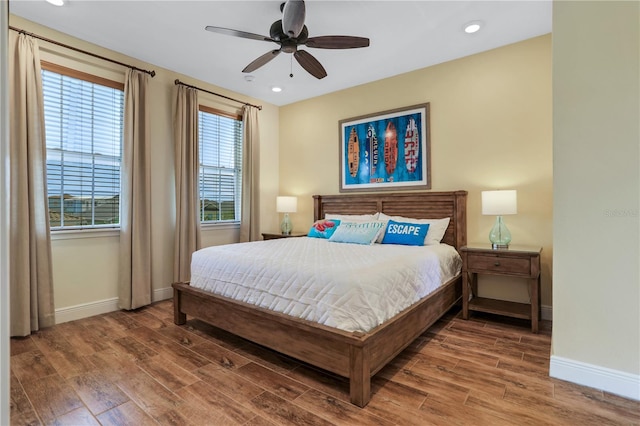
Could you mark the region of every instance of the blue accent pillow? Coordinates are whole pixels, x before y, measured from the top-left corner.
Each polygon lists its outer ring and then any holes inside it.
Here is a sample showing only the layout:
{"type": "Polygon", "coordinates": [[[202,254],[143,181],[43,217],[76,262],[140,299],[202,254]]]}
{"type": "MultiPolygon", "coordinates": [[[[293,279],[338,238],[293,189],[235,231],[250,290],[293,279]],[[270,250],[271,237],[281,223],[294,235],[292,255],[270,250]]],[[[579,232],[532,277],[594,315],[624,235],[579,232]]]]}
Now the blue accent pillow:
{"type": "Polygon", "coordinates": [[[374,222],[343,222],[334,233],[329,240],[332,242],[361,244],[366,245],[370,245],[374,243],[380,233],[384,230],[385,222],[381,221],[376,221],[374,222]]]}
{"type": "Polygon", "coordinates": [[[389,219],[382,243],[383,244],[393,244],[419,246],[424,245],[426,235],[429,229],[430,224],[423,224],[404,222],[397,222],[389,219]]]}
{"type": "Polygon", "coordinates": [[[327,220],[314,223],[311,228],[308,234],[308,237],[328,239],[332,236],[342,221],[335,219],[327,220]]]}

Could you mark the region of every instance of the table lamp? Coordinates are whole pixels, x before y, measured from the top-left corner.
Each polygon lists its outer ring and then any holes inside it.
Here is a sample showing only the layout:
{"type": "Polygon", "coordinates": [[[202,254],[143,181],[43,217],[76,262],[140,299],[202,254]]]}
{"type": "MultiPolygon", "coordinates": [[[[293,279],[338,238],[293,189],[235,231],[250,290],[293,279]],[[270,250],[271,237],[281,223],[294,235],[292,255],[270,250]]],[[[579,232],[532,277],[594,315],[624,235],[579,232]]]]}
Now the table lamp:
{"type": "Polygon", "coordinates": [[[496,220],[493,227],[490,232],[489,237],[493,249],[508,248],[512,238],[510,233],[503,220],[502,215],[517,214],[517,190],[498,190],[494,191],[482,191],[482,215],[496,215],[496,220]]]}
{"type": "Polygon", "coordinates": [[[289,217],[289,213],[295,213],[297,210],[297,197],[289,196],[277,196],[277,213],[284,213],[284,217],[281,223],[281,230],[283,235],[290,235],[293,227],[292,223],[289,217]]]}

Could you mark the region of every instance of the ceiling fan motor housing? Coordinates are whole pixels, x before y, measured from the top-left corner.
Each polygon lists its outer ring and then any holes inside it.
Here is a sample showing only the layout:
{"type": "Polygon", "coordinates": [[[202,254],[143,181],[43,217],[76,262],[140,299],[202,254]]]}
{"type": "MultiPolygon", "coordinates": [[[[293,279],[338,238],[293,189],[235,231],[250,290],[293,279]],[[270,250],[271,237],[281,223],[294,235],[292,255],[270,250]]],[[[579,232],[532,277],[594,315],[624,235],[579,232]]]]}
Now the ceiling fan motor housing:
{"type": "Polygon", "coordinates": [[[269,33],[270,33],[270,38],[278,42],[283,42],[287,40],[290,40],[298,44],[302,44],[306,42],[308,38],[308,30],[305,24],[297,38],[290,37],[284,32],[282,24],[282,20],[277,20],[271,25],[269,33]]]}

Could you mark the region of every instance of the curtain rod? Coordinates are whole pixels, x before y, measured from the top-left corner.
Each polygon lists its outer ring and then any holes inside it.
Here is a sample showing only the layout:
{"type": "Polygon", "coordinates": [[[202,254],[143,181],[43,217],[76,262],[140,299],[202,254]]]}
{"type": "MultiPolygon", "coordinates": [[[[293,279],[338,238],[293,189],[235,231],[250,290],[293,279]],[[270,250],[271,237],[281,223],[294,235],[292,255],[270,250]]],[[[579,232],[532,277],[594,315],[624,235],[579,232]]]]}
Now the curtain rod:
{"type": "Polygon", "coordinates": [[[20,33],[25,34],[38,39],[60,46],[91,56],[110,62],[133,69],[149,74],[153,78],[156,74],[154,70],[150,71],[117,61],[103,56],[90,52],[71,46],[65,44],[42,36],[32,33],[26,31],[9,25],[9,29],[13,30],[20,33]]]}
{"type": "Polygon", "coordinates": [[[248,105],[257,108],[258,110],[262,110],[262,106],[254,105],[250,103],[244,102],[227,96],[220,94],[204,89],[182,82],[178,79],[174,80],[175,85],[181,84],[179,85],[181,85],[201,91],[220,97],[236,102],[240,103],[244,105],[248,105]]]}

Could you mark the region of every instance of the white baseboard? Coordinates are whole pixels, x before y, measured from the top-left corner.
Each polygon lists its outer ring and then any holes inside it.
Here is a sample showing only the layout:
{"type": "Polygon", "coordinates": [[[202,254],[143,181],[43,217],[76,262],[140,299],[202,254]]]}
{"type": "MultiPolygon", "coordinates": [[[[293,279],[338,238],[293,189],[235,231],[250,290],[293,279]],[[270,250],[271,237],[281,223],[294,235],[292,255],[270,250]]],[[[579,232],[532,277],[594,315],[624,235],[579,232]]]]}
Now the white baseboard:
{"type": "Polygon", "coordinates": [[[167,287],[159,289],[154,290],[153,294],[152,295],[152,302],[155,302],[172,298],[173,296],[173,288],[170,286],[171,287],[167,287]]]}
{"type": "MultiPolygon", "coordinates": [[[[62,323],[93,316],[118,310],[118,298],[113,298],[67,307],[56,309],[56,323],[62,323]]],[[[172,298],[173,296],[173,287],[164,287],[166,288],[154,289],[152,296],[152,302],[155,302],[172,298]]],[[[541,319],[546,320],[552,320],[552,307],[544,305],[541,308],[541,319]]]]}
{"type": "Polygon", "coordinates": [[[555,378],[598,389],[627,398],[640,401],[640,375],[636,375],[573,360],[557,356],[551,356],[549,375],[555,378]]]}
{"type": "Polygon", "coordinates": [[[546,305],[542,305],[541,308],[541,319],[543,320],[547,320],[552,321],[553,317],[552,312],[552,306],[546,305]]]}
{"type": "Polygon", "coordinates": [[[118,310],[118,298],[111,298],[109,299],[101,300],[73,306],[56,309],[55,314],[56,324],[72,321],[118,310]]]}
{"type": "MultiPolygon", "coordinates": [[[[72,321],[93,316],[116,311],[118,310],[118,298],[111,298],[109,299],[101,300],[73,306],[56,309],[55,314],[56,324],[72,321]]],[[[173,295],[173,287],[166,287],[159,289],[154,289],[152,296],[152,302],[155,302],[171,298],[173,295]]]]}

